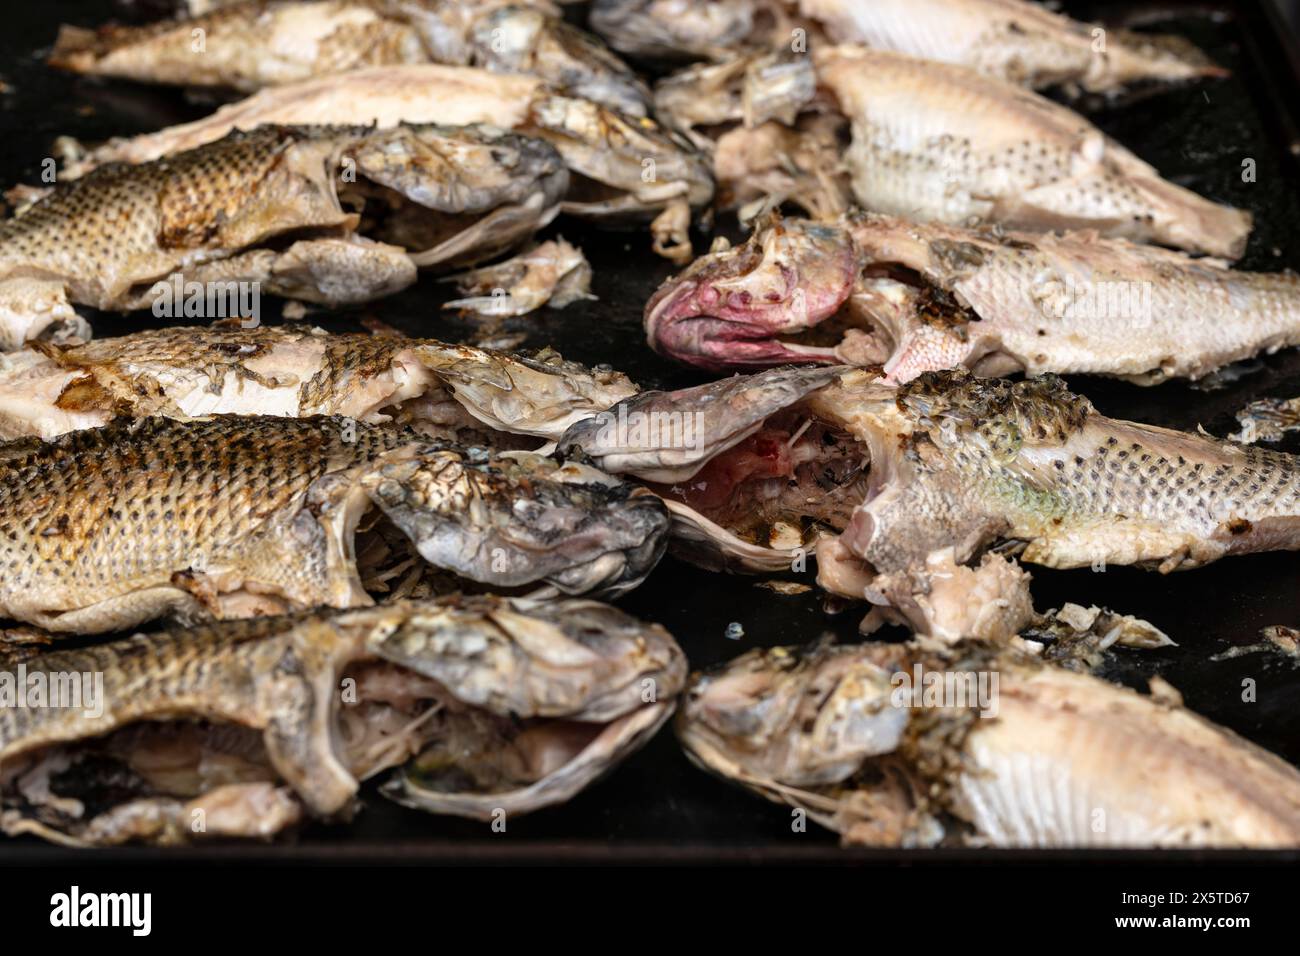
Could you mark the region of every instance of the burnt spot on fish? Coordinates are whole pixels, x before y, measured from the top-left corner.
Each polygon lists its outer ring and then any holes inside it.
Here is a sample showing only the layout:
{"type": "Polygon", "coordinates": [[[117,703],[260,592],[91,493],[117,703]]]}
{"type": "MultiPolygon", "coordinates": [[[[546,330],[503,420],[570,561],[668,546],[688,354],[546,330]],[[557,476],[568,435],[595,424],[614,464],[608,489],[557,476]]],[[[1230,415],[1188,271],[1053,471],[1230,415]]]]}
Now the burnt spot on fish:
{"type": "Polygon", "coordinates": [[[1017,434],[1037,440],[1062,442],[1082,429],[1093,408],[1088,400],[1070,392],[1059,376],[1049,375],[1014,383],[1003,380],[978,378],[965,371],[926,372],[900,389],[896,401],[900,409],[920,418],[933,430],[952,429],[979,431],[994,437],[988,430],[995,423],[1013,428],[1017,434]]]}

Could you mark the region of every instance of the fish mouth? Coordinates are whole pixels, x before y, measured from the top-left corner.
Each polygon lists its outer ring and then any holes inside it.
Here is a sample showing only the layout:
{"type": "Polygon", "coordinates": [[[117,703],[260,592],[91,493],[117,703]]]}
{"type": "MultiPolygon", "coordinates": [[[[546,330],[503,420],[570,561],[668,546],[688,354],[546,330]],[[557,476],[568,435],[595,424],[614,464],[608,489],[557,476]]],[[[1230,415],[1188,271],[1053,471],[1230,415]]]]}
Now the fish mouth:
{"type": "Polygon", "coordinates": [[[838,227],[799,221],[777,221],[758,229],[742,246],[711,252],[659,288],[647,304],[644,322],[650,345],[661,354],[712,371],[758,368],[795,362],[839,363],[835,350],[819,343],[808,331],[837,313],[852,293],[859,269],[859,256],[851,236],[838,227]]]}
{"type": "Polygon", "coordinates": [[[655,702],[604,723],[553,719],[496,722],[490,727],[479,725],[480,747],[451,747],[448,741],[440,741],[398,768],[380,788],[381,793],[398,804],[427,812],[459,816],[484,821],[498,821],[564,802],[606,774],[630,753],[641,747],[670,718],[676,702],[655,702]]]}

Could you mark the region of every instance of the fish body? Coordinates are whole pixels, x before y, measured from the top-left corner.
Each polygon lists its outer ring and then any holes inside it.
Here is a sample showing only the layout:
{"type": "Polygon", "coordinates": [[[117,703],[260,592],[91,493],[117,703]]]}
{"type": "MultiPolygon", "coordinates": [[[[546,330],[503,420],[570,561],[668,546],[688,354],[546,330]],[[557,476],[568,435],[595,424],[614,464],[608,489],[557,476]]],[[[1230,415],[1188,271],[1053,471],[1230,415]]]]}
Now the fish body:
{"type": "Polygon", "coordinates": [[[821,646],[755,650],[710,673],[692,679],[676,724],[690,759],[703,768],[774,801],[799,807],[852,844],[920,847],[970,843],[1003,847],[1294,847],[1300,843],[1300,772],[1274,755],[1183,708],[1015,653],[966,648],[938,654],[912,645],[821,646]]]}
{"type": "Polygon", "coordinates": [[[829,223],[784,218],[761,225],[744,245],[703,256],[656,291],[646,308],[647,337],[658,352],[709,369],[749,369],[791,361],[882,365],[890,381],[907,382],[924,371],[965,367],[990,376],[1009,372],[1110,375],[1149,385],[1175,377],[1199,379],[1231,363],[1300,343],[1300,281],[1292,273],[1264,274],[1233,271],[1216,261],[1085,232],[1047,234],[966,228],[865,214],[829,223]]]}
{"type": "Polygon", "coordinates": [[[1106,235],[1159,243],[1230,259],[1242,255],[1251,223],[1248,213],[1214,203],[1160,178],[1158,172],[1069,109],[1026,90],[958,66],[928,62],[892,53],[847,46],[813,50],[818,79],[852,122],[852,143],[846,155],[855,196],[866,210],[918,220],[965,225],[988,223],[1035,231],[1093,228],[1106,235]]]}
{"type": "Polygon", "coordinates": [[[225,87],[244,92],[367,67],[430,63],[482,66],[493,70],[535,76],[564,92],[598,101],[630,115],[644,116],[649,93],[628,67],[594,38],[563,22],[552,4],[487,0],[247,0],[191,17],[140,26],[107,26],[94,31],[64,26],[49,59],[51,65],[81,73],[176,85],[225,87]]]}
{"type": "Polygon", "coordinates": [[[1081,23],[1028,0],[875,0],[867,4],[845,0],[799,0],[799,13],[816,22],[835,43],[855,43],[925,59],[962,65],[1002,80],[1034,88],[1071,84],[1092,92],[1113,92],[1139,81],[1173,82],[1227,74],[1181,38],[1137,33],[1081,23]]]}
{"type": "Polygon", "coordinates": [[[218,414],[287,416],[340,415],[366,423],[407,426],[427,437],[502,447],[510,445],[510,435],[557,439],[568,426],[637,392],[626,376],[607,369],[587,369],[548,350],[532,357],[425,339],[327,333],[323,330],[287,326],[246,328],[230,325],[150,330],[69,347],[40,343],[8,355],[0,375],[0,440],[29,436],[49,439],[69,431],[106,425],[115,418],[143,418],[154,415],[186,419],[218,414]]]}
{"type": "Polygon", "coordinates": [[[569,179],[559,154],[542,141],[482,127],[399,126],[393,129],[273,127],[231,133],[215,143],[137,166],[113,164],[59,185],[19,216],[0,222],[0,338],[10,350],[69,321],[52,308],[26,310],[27,296],[10,292],[39,282],[59,300],[111,311],[164,306],[173,314],[193,312],[212,319],[236,313],[226,293],[251,288],[334,306],[368,301],[411,285],[419,266],[473,262],[518,244],[556,215],[569,179]]]}
{"type": "Polygon", "coordinates": [[[410,557],[469,580],[501,587],[545,586],[572,593],[628,586],[640,580],[661,554],[668,522],[661,504],[592,468],[520,451],[492,458],[484,451],[427,441],[406,430],[364,425],[351,419],[216,416],[190,421],[152,418],[70,433],[48,442],[24,438],[0,446],[0,468],[6,473],[0,497],[1,565],[0,610],[5,616],[61,632],[97,632],[127,627],[167,614],[189,619],[240,617],[325,606],[352,607],[373,603],[358,571],[358,558],[390,528],[392,539],[409,541],[410,557]]]}
{"type": "Polygon", "coordinates": [[[954,372],[927,373],[901,388],[885,384],[877,372],[781,368],[713,383],[706,392],[644,393],[605,413],[612,421],[673,408],[679,416],[703,415],[692,444],[660,447],[580,421],[558,445],[586,450],[609,471],[641,477],[669,500],[679,532],[707,564],[751,570],[787,567],[815,547],[820,584],[834,593],[871,602],[879,611],[869,622],[903,619],[917,632],[947,641],[973,636],[1005,640],[1033,619],[1027,576],[1016,561],[1066,568],[1136,565],[1167,571],[1197,567],[1232,554],[1300,548],[1300,463],[1291,455],[1105,417],[1051,376],[1015,383],[954,372]]]}
{"type": "Polygon", "coordinates": [[[606,605],[574,599],[547,604],[491,596],[457,597],[206,625],[138,636],[77,650],[54,651],[23,663],[30,683],[45,681],[52,687],[85,674],[100,675],[99,691],[78,706],[6,707],[0,722],[0,825],[9,834],[31,833],[72,846],[133,842],[173,844],[223,837],[270,837],[304,818],[343,819],[354,810],[360,781],[400,767],[383,791],[401,802],[431,812],[490,819],[495,807],[516,815],[570,798],[647,740],[670,714],[685,678],[685,658],[669,634],[606,605]]]}

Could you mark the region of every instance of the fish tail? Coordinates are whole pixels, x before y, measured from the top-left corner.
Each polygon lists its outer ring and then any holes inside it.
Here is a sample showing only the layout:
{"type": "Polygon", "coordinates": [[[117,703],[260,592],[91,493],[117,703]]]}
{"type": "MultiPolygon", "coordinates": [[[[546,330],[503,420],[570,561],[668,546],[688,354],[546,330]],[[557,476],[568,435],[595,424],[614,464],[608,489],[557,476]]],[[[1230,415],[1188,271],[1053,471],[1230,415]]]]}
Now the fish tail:
{"type": "Polygon", "coordinates": [[[1154,176],[1140,176],[1132,178],[1132,183],[1147,199],[1151,207],[1158,210],[1154,230],[1156,240],[1193,251],[1235,260],[1243,254],[1252,228],[1252,217],[1249,212],[1226,205],[1215,203],[1189,190],[1154,176]]]}

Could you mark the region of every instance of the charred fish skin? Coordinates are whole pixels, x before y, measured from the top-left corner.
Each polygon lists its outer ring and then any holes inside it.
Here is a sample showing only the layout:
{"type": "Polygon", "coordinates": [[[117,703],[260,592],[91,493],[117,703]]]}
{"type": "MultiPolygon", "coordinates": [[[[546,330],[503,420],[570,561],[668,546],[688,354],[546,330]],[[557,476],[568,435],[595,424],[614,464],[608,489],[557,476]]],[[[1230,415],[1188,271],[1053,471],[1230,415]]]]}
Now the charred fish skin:
{"type": "Polygon", "coordinates": [[[660,287],[646,306],[645,324],[650,344],[660,353],[706,369],[752,369],[794,360],[883,366],[889,381],[905,383],[925,371],[967,367],[988,375],[1011,372],[1109,375],[1148,385],[1176,377],[1200,378],[1229,363],[1300,343],[1300,284],[1294,275],[1237,272],[1211,260],[1088,233],[1039,234],[920,223],[874,214],[854,214],[832,223],[780,218],[759,226],[743,246],[708,254],[660,287]],[[812,334],[821,324],[826,330],[823,344],[804,343],[794,336],[812,334]]]}
{"type": "Polygon", "coordinates": [[[55,308],[32,309],[27,288],[36,281],[58,300],[123,311],[152,305],[175,278],[233,288],[254,283],[273,293],[333,306],[360,303],[400,290],[414,281],[417,267],[477,261],[523,241],[555,215],[569,179],[560,157],[544,142],[489,129],[404,126],[389,130],[269,127],[243,132],[174,157],[137,166],[111,165],[59,186],[19,216],[0,223],[0,344],[9,350],[46,333],[58,321],[55,308]],[[340,195],[364,206],[368,189],[409,206],[407,217],[370,238],[359,235],[360,216],[343,208],[340,195]],[[306,230],[317,236],[295,240],[282,252],[271,241],[306,230]]]}
{"type": "Polygon", "coordinates": [[[1103,234],[1170,245],[1184,250],[1235,259],[1242,254],[1252,224],[1248,213],[1214,203],[1160,178],[1156,170],[1104,135],[1077,113],[1031,92],[958,66],[927,62],[892,53],[853,47],[813,50],[820,83],[833,94],[852,123],[854,139],[847,155],[856,199],[870,211],[916,219],[966,225],[988,223],[1035,231],[1094,228],[1103,234]]]}
{"type": "Polygon", "coordinates": [[[175,85],[223,87],[244,92],[367,67],[430,63],[480,66],[497,71],[536,76],[562,91],[597,101],[631,115],[646,116],[649,93],[633,72],[595,38],[561,20],[551,3],[508,0],[278,0],[243,0],[197,16],[135,27],[110,25],[93,32],[64,26],[49,58],[51,65],[80,73],[175,85]],[[202,56],[195,51],[195,30],[203,31],[202,56]]]}
{"type": "Polygon", "coordinates": [[[939,653],[908,645],[820,646],[756,650],[691,681],[677,719],[678,735],[695,764],[774,801],[805,809],[814,820],[840,833],[846,843],[911,847],[968,843],[1006,847],[1293,847],[1300,843],[1300,772],[1279,758],[1187,710],[1014,652],[968,648],[939,653]],[[925,699],[920,681],[935,677],[970,690],[964,697],[925,699]],[[1133,727],[1144,728],[1135,744],[1133,727]]]}
{"type": "Polygon", "coordinates": [[[497,597],[456,595],[434,601],[401,602],[374,608],[217,623],[133,637],[80,650],[53,651],[25,664],[32,675],[101,674],[100,696],[85,707],[8,708],[0,721],[0,824],[8,834],[30,833],[76,846],[143,842],[173,844],[223,837],[271,837],[306,814],[327,820],[346,816],[356,808],[359,782],[418,757],[418,766],[388,787],[401,802],[432,812],[476,816],[479,803],[521,814],[568,798],[617,764],[669,716],[686,678],[685,657],[667,632],[597,602],[574,600],[546,603],[497,597]],[[107,794],[85,802],[62,796],[62,767],[84,766],[81,794],[94,793],[102,763],[116,765],[107,794]],[[446,761],[442,777],[430,777],[430,758],[445,758],[448,746],[463,750],[446,761]],[[166,767],[149,759],[151,747],[165,747],[166,767]],[[532,762],[536,747],[548,751],[548,759],[532,762]],[[189,825],[201,809],[206,827],[189,825]],[[204,746],[215,757],[204,771],[204,746]]]}
{"type": "Polygon", "coordinates": [[[0,440],[31,436],[48,439],[73,430],[102,426],[117,418],[142,418],[154,415],[187,418],[216,414],[256,414],[289,416],[340,415],[370,424],[408,425],[426,436],[481,445],[509,443],[514,435],[556,439],[570,424],[637,393],[635,384],[610,368],[587,368],[546,350],[536,355],[512,354],[433,340],[327,333],[322,330],[279,326],[240,327],[229,323],[203,327],[170,327],[64,347],[41,341],[8,356],[7,368],[0,372],[0,440]]]}
{"type": "Polygon", "coordinates": [[[1027,0],[884,0],[865,4],[844,0],[799,0],[800,12],[820,25],[837,42],[855,42],[920,58],[963,65],[998,79],[1035,88],[1071,84],[1091,92],[1112,93],[1138,81],[1173,82],[1226,75],[1226,71],[1215,65],[1183,38],[1107,29],[1076,21],[1027,0]]]}
{"type": "Polygon", "coordinates": [[[639,583],[660,555],[668,522],[662,503],[600,473],[521,452],[508,459],[428,441],[409,431],[363,425],[350,419],[216,416],[192,421],[156,418],[70,433],[48,443],[24,439],[0,445],[0,467],[5,473],[0,520],[6,539],[0,551],[0,607],[5,615],[59,632],[97,632],[126,627],[169,613],[187,618],[228,618],[322,606],[353,607],[373,603],[359,580],[353,541],[360,520],[373,506],[388,514],[425,558],[480,583],[538,584],[573,592],[586,589],[620,591],[639,583]]]}

